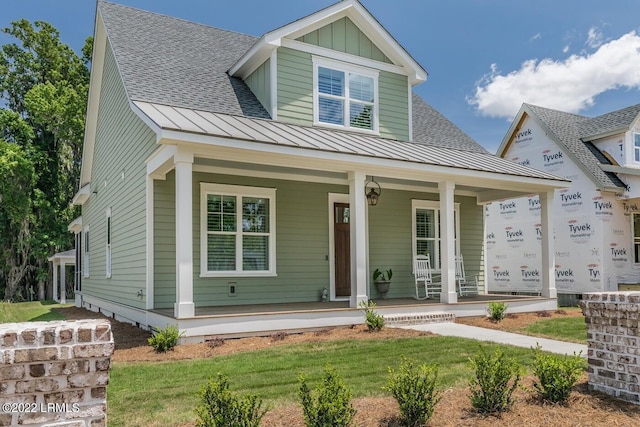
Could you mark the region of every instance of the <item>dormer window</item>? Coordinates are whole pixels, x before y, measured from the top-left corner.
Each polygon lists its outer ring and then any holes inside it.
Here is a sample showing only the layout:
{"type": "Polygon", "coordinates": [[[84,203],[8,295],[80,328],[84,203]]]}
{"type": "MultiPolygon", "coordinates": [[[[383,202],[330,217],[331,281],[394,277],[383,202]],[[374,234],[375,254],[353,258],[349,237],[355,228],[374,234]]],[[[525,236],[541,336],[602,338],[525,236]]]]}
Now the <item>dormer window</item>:
{"type": "Polygon", "coordinates": [[[378,75],[376,71],[314,56],[314,125],[334,127],[377,133],[378,129],[378,75]]]}

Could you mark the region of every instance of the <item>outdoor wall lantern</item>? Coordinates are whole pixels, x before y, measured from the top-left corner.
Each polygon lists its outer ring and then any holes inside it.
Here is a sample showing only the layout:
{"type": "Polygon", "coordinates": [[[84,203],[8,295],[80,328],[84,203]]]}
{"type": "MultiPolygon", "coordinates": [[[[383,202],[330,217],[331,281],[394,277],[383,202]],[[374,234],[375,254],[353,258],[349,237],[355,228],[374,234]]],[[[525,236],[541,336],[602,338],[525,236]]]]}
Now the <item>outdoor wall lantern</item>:
{"type": "Polygon", "coordinates": [[[369,206],[376,206],[379,198],[381,194],[381,188],[378,182],[377,182],[373,176],[372,179],[366,182],[365,187],[365,191],[366,197],[368,201],[369,206]]]}

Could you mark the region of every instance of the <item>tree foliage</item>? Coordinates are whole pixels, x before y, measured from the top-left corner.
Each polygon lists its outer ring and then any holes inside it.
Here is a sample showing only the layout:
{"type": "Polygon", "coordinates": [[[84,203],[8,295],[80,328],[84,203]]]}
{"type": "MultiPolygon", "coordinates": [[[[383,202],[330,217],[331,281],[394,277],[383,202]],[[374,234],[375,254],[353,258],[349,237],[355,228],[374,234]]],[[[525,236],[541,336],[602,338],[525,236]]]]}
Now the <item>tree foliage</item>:
{"type": "Polygon", "coordinates": [[[25,180],[22,184],[9,189],[2,188],[3,205],[0,232],[0,298],[21,300],[37,284],[43,297],[43,285],[49,275],[47,259],[52,253],[72,247],[73,236],[67,231],[67,226],[79,212],[70,204],[78,185],[89,80],[89,62],[93,39],[88,37],[80,57],[68,46],[60,41],[59,33],[51,24],[41,21],[30,22],[22,19],[1,30],[13,38],[14,42],[3,45],[0,50],[0,138],[4,140],[0,154],[2,179],[12,176],[25,180]],[[11,266],[22,265],[19,275],[12,273],[11,266]],[[16,221],[16,212],[20,212],[20,227],[16,221]]]}

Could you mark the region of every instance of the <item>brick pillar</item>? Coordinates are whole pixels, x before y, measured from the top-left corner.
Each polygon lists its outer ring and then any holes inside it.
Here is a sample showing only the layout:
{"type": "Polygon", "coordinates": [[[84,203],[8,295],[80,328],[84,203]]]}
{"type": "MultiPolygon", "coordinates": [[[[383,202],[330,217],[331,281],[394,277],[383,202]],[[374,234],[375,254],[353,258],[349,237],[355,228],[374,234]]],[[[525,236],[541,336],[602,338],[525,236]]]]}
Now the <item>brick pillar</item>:
{"type": "Polygon", "coordinates": [[[88,320],[84,321],[65,321],[0,324],[0,417],[0,426],[17,425],[63,427],[106,427],[106,390],[109,379],[110,359],[114,346],[110,325],[107,320],[88,320]]]}
{"type": "Polygon", "coordinates": [[[640,302],[640,292],[606,292],[584,294],[581,304],[587,326],[588,354],[588,378],[589,388],[632,403],[640,404],[640,331],[638,326],[640,302]]]}

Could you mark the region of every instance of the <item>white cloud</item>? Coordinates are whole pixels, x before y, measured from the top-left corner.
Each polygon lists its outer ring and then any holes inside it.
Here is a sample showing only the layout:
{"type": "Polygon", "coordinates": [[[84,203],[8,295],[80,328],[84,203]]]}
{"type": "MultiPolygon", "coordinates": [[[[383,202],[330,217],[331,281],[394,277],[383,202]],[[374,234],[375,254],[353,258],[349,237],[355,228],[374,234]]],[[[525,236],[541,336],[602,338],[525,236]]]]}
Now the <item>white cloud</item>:
{"type": "Polygon", "coordinates": [[[622,88],[640,88],[640,36],[633,31],[615,40],[602,44],[594,53],[581,55],[572,55],[563,61],[556,61],[548,58],[540,61],[533,59],[525,61],[518,70],[502,76],[498,71],[496,64],[492,64],[490,73],[477,84],[474,95],[467,100],[469,104],[475,107],[483,116],[513,118],[523,102],[575,113],[592,106],[597,95],[607,91],[622,88]]]}
{"type": "Polygon", "coordinates": [[[587,45],[592,48],[596,49],[600,47],[603,43],[603,36],[599,29],[595,27],[589,28],[586,44],[587,45]]]}
{"type": "Polygon", "coordinates": [[[530,40],[531,41],[538,40],[542,38],[541,33],[538,32],[538,33],[531,37],[530,40]]]}
{"type": "Polygon", "coordinates": [[[569,49],[570,49],[570,46],[569,45],[565,45],[562,50],[563,53],[568,53],[569,49]]]}

